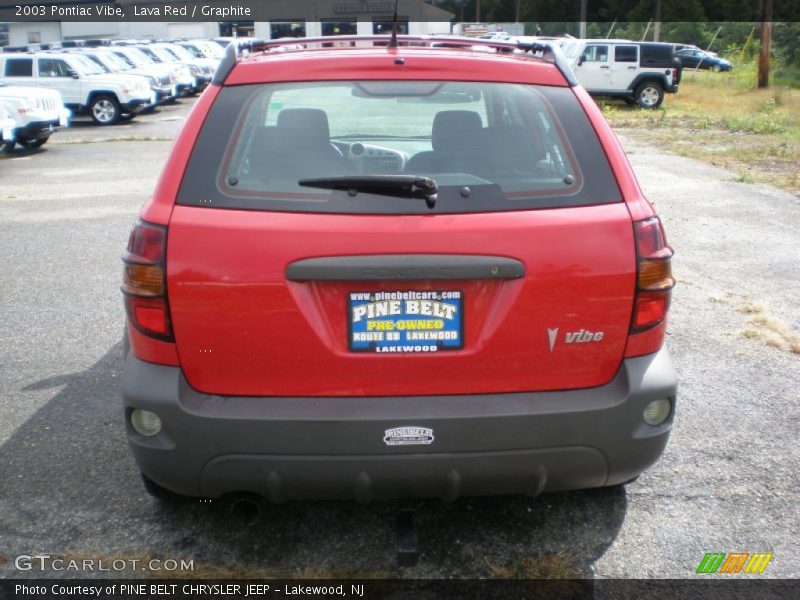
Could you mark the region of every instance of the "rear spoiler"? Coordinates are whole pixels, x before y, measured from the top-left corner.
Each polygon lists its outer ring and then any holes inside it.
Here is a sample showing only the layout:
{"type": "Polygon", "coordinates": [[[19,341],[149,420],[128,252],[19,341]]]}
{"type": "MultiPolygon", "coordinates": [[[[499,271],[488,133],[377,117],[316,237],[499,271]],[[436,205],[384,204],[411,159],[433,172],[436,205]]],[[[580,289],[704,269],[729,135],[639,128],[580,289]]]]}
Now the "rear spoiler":
{"type": "MultiPolygon", "coordinates": [[[[577,86],[578,82],[561,48],[556,44],[548,40],[526,42],[516,41],[497,41],[463,37],[433,36],[417,36],[401,35],[396,37],[399,46],[436,47],[466,49],[477,47],[493,48],[498,52],[530,54],[533,58],[554,64],[570,86],[577,86]]],[[[227,46],[225,54],[217,69],[211,84],[222,85],[240,59],[255,52],[268,52],[275,49],[286,51],[302,51],[311,50],[335,43],[371,42],[373,46],[389,46],[389,35],[343,35],[299,38],[283,38],[275,40],[251,39],[232,42],[227,46]]]]}

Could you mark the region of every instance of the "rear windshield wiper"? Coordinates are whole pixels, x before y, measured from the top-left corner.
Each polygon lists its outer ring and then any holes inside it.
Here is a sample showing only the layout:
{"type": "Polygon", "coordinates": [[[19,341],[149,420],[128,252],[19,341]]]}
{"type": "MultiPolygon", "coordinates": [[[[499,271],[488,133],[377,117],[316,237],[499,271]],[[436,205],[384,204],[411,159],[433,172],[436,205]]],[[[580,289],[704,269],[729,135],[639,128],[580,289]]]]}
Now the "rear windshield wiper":
{"type": "Polygon", "coordinates": [[[357,176],[344,176],[302,179],[297,182],[300,186],[326,189],[347,191],[349,195],[354,196],[359,192],[403,198],[424,199],[428,208],[433,209],[437,200],[438,186],[435,180],[431,178],[413,175],[359,175],[357,176]]]}

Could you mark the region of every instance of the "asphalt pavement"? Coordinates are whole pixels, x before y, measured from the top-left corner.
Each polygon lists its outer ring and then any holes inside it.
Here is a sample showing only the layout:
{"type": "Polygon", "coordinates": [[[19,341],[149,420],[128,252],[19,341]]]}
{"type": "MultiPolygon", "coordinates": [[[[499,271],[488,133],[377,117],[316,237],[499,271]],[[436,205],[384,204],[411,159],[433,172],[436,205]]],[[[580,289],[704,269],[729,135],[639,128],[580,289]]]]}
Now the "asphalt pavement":
{"type": "Polygon", "coordinates": [[[534,563],[562,565],[583,576],[690,578],[706,552],[774,552],[764,577],[800,577],[800,515],[798,500],[800,355],[791,352],[791,343],[800,333],[800,198],[771,187],[736,182],[732,173],[623,139],[644,190],[657,205],[676,253],[673,267],[678,280],[670,316],[668,341],[681,381],[673,436],[662,459],[635,482],[621,488],[545,495],[537,498],[509,497],[403,503],[297,502],[273,507],[251,528],[232,523],[227,511],[215,504],[161,505],[145,493],[125,440],[119,391],[123,313],[119,289],[122,250],[140,205],[152,191],[171,144],[193,101],[186,101],[109,129],[81,123],[57,135],[40,150],[0,158],[0,236],[3,252],[0,289],[0,577],[84,576],[88,573],[17,570],[15,557],[35,554],[98,559],[130,558],[191,559],[202,573],[214,575],[383,575],[409,577],[486,577],[534,563]],[[416,509],[421,558],[416,568],[398,568],[395,563],[394,515],[404,506],[416,509]]]}

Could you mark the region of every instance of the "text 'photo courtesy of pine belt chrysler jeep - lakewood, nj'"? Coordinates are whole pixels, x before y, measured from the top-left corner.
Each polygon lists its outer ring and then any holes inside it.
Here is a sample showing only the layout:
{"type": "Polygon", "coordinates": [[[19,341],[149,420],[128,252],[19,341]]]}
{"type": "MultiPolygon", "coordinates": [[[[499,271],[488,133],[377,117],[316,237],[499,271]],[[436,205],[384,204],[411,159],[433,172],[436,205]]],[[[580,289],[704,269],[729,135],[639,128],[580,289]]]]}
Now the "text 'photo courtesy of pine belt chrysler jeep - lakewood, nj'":
{"type": "Polygon", "coordinates": [[[402,36],[325,37],[251,42],[246,52],[230,44],[211,83],[197,101],[173,147],[153,196],[143,206],[124,253],[122,290],[127,317],[122,395],[129,442],[148,491],[157,497],[225,498],[243,494],[267,503],[296,499],[377,499],[524,494],[623,485],[657,461],[667,443],[675,411],[677,378],[664,341],[673,280],[670,263],[673,253],[654,208],[643,195],[619,142],[556,43],[402,36]]]}

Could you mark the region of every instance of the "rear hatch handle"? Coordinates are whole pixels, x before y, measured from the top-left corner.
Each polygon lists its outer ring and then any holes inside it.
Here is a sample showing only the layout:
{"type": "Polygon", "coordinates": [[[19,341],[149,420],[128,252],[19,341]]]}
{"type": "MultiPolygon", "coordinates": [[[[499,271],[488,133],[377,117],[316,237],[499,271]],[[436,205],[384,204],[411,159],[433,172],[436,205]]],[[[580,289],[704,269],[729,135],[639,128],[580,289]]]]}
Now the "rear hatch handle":
{"type": "Polygon", "coordinates": [[[525,266],[521,261],[506,257],[479,255],[415,254],[392,254],[386,255],[336,256],[304,259],[290,263],[286,269],[286,280],[299,282],[310,281],[364,281],[387,280],[473,280],[496,279],[517,279],[525,276],[525,266]]]}

